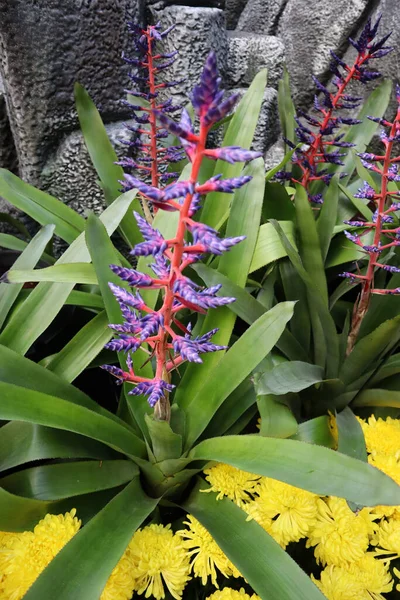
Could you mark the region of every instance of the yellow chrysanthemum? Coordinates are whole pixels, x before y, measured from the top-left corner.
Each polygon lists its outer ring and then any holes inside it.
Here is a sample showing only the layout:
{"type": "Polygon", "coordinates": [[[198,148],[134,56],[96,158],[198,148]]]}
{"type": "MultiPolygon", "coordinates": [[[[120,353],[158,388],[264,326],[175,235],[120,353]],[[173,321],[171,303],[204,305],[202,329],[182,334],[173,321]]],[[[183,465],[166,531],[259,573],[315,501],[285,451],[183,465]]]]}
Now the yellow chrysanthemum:
{"type": "Polygon", "coordinates": [[[202,584],[206,586],[208,577],[210,577],[212,584],[218,587],[217,578],[217,570],[227,577],[233,576],[236,577],[241,576],[238,570],[223,552],[207,530],[196,518],[191,515],[187,515],[188,520],[184,522],[188,529],[179,530],[176,534],[182,538],[182,544],[191,558],[191,569],[195,576],[201,578],[202,584]]]}
{"type": "Polygon", "coordinates": [[[371,553],[366,553],[359,561],[352,563],[347,567],[340,567],[331,565],[325,568],[322,572],[320,581],[313,579],[320,589],[329,600],[384,600],[383,593],[390,592],[393,587],[393,580],[388,570],[388,566],[387,562],[381,560],[375,559],[371,553]]]}
{"type": "MultiPolygon", "coordinates": [[[[368,462],[373,466],[384,472],[384,473],[390,477],[400,485],[400,463],[396,460],[395,456],[391,456],[390,455],[375,453],[368,455],[368,462]]],[[[388,506],[380,505],[372,508],[372,512],[379,518],[386,517],[390,517],[400,519],[400,506],[388,506]]]]}
{"type": "Polygon", "coordinates": [[[373,414],[366,423],[363,419],[358,419],[362,427],[365,439],[367,450],[370,453],[377,453],[398,458],[400,457],[400,420],[388,417],[384,420],[381,418],[376,419],[373,414]]]}
{"type": "Polygon", "coordinates": [[[173,597],[178,600],[181,598],[183,590],[189,579],[189,557],[183,546],[181,538],[172,532],[169,525],[165,526],[153,524],[136,531],[128,547],[130,552],[130,558],[132,566],[132,575],[136,581],[135,588],[138,594],[145,594],[146,598],[152,596],[158,600],[165,598],[164,583],[173,597]]]}
{"type": "Polygon", "coordinates": [[[36,526],[33,532],[26,532],[16,535],[0,552],[0,571],[3,575],[1,586],[1,600],[20,600],[45,568],[57,554],[79,530],[81,523],[75,515],[76,511],[74,509],[64,515],[53,515],[47,514],[36,526]]]}
{"type": "Polygon", "coordinates": [[[330,497],[325,500],[318,498],[318,514],[316,523],[308,535],[307,547],[315,547],[314,553],[318,563],[340,566],[346,566],[350,563],[360,560],[368,548],[370,536],[372,536],[376,526],[372,520],[376,516],[371,516],[369,509],[363,509],[357,513],[352,512],[343,498],[330,497]]]}
{"type": "Polygon", "coordinates": [[[247,594],[243,588],[238,591],[227,587],[213,593],[212,595],[207,597],[206,600],[260,600],[259,596],[255,594],[251,596],[247,594]]]}
{"type": "MultiPolygon", "coordinates": [[[[396,568],[393,568],[394,575],[400,580],[400,570],[396,568]]],[[[399,591],[400,591],[400,584],[399,582],[396,586],[396,590],[399,591]]]]}
{"type": "Polygon", "coordinates": [[[390,519],[388,520],[382,520],[373,538],[371,543],[377,546],[375,551],[377,555],[387,555],[390,559],[395,558],[400,558],[400,520],[394,519],[390,519]]]}
{"type": "Polygon", "coordinates": [[[289,542],[298,541],[307,535],[311,528],[316,522],[318,511],[317,496],[312,493],[273,479],[262,477],[257,492],[257,497],[244,508],[250,517],[257,521],[284,549],[289,542]]]}
{"type": "Polygon", "coordinates": [[[131,552],[129,546],[113,570],[106,584],[100,597],[100,600],[131,600],[135,587],[135,577],[133,576],[131,552]]]}
{"type": "Polygon", "coordinates": [[[241,506],[252,499],[251,496],[257,491],[260,476],[244,471],[223,463],[220,463],[215,466],[204,470],[207,480],[212,488],[201,491],[208,492],[218,492],[217,500],[221,499],[225,496],[234,501],[237,505],[241,506]]]}

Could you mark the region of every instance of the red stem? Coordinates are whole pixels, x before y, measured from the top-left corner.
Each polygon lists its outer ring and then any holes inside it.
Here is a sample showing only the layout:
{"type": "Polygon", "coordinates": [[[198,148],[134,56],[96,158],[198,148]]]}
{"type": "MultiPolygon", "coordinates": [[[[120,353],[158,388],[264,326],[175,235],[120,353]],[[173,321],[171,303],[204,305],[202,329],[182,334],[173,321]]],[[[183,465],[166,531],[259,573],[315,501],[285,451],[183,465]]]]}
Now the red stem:
{"type": "MultiPolygon", "coordinates": [[[[160,327],[158,333],[159,341],[156,345],[155,349],[156,365],[156,371],[155,378],[169,381],[169,375],[167,366],[168,362],[168,338],[173,320],[173,303],[175,296],[173,286],[177,276],[180,274],[182,265],[182,257],[185,250],[185,236],[191,203],[193,197],[193,193],[188,193],[182,206],[179,206],[179,220],[176,233],[173,239],[173,246],[171,250],[171,258],[170,271],[168,283],[165,289],[163,304],[160,310],[164,318],[164,326],[160,327]]],[[[207,135],[209,128],[200,123],[200,129],[192,164],[192,167],[189,181],[194,184],[196,183],[203,158],[206,142],[207,135]]],[[[155,416],[161,420],[169,420],[170,408],[168,398],[162,397],[155,406],[155,416]]]]}
{"type": "MultiPolygon", "coordinates": [[[[351,329],[348,337],[347,350],[347,356],[351,352],[356,342],[362,322],[365,316],[369,306],[371,295],[373,292],[374,274],[375,268],[379,258],[379,254],[375,252],[368,252],[368,265],[366,275],[363,281],[359,299],[355,305],[353,313],[351,329]]],[[[381,172],[381,191],[376,196],[375,200],[377,204],[377,217],[374,226],[375,231],[372,246],[379,246],[381,235],[386,232],[382,228],[384,222],[383,217],[385,213],[385,206],[387,197],[391,195],[388,192],[388,172],[392,162],[391,158],[391,154],[393,147],[393,141],[385,142],[385,150],[383,168],[381,172]]],[[[400,106],[391,127],[389,138],[394,137],[400,120],[400,106]]],[[[381,247],[382,250],[389,247],[396,245],[394,242],[381,247]]]]}
{"type": "MultiPolygon", "coordinates": [[[[324,112],[325,116],[319,130],[324,130],[328,124],[337,105],[341,98],[349,82],[353,79],[356,72],[356,68],[362,65],[369,55],[359,54],[353,66],[348,70],[348,74],[335,95],[332,99],[332,108],[324,112]]],[[[304,153],[309,163],[313,167],[320,162],[315,160],[317,156],[323,154],[323,149],[324,143],[322,133],[313,134],[314,140],[309,149],[304,153]]],[[[311,174],[311,169],[302,167],[300,163],[300,166],[303,171],[303,175],[300,184],[307,189],[311,174]]],[[[315,179],[314,177],[310,179],[315,179]]]]}

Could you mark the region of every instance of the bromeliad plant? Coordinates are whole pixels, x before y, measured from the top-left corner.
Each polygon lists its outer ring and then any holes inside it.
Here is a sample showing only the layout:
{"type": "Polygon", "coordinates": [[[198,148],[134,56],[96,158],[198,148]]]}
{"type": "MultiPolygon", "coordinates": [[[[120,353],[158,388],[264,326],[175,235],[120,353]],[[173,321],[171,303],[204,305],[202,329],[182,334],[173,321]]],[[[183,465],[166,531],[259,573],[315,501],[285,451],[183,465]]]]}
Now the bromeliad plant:
{"type": "MultiPolygon", "coordinates": [[[[237,497],[255,494],[259,476],[276,479],[316,494],[339,496],[359,505],[400,505],[400,487],[384,473],[347,454],[293,439],[277,439],[282,434],[277,426],[269,438],[265,436],[266,411],[262,412],[261,436],[251,422],[256,413],[256,398],[250,377],[258,378],[272,359],[270,353],[275,344],[291,358],[298,356],[306,363],[309,356],[292,331],[285,329],[294,312],[292,300],[271,306],[268,287],[256,299],[245,290],[249,272],[256,271],[265,256],[265,236],[273,227],[267,222],[259,228],[262,210],[268,214],[268,201],[263,206],[265,181],[263,160],[256,158],[242,172],[244,160],[255,157],[250,147],[263,96],[266,73],[259,73],[229,124],[222,148],[211,150],[206,148],[206,132],[232,108],[234,99],[223,100],[214,58],[211,54],[191,100],[200,122],[198,134],[184,111],[179,124],[155,109],[159,125],[179,138],[190,160],[179,181],[161,188],[127,175],[129,190],[117,198],[116,189],[123,176],[108,143],[97,112],[82,89],[77,87],[78,111],[87,143],[109,205],[100,218],[90,215],[86,221],[61,203],[3,170],[0,174],[0,194],[45,224],[55,223],[55,233],[71,244],[53,266],[35,270],[12,269],[0,291],[3,295],[25,281],[40,283],[16,302],[8,297],[7,317],[0,335],[0,418],[7,422],[0,430],[1,479],[0,484],[0,531],[25,533],[18,539],[2,535],[2,545],[11,544],[22,556],[38,542],[46,551],[40,566],[49,565],[35,581],[24,582],[27,600],[50,598],[69,600],[78,593],[86,600],[97,600],[120,575],[141,595],[164,598],[164,583],[175,598],[201,596],[201,560],[238,579],[239,587],[248,583],[261,598],[320,600],[324,597],[310,579],[256,520],[250,520],[237,497]],[[24,356],[66,303],[80,304],[96,315],[57,352],[36,364],[24,356]],[[123,384],[116,411],[108,411],[72,383],[85,368],[106,363],[123,384]],[[115,249],[109,237],[117,227],[139,261],[135,268],[115,249]],[[144,221],[135,195],[137,190],[159,208],[151,226],[144,221]],[[211,462],[220,463],[227,498],[216,501],[217,482],[210,475],[211,462]],[[240,337],[235,322],[237,314],[251,325],[240,337]],[[172,582],[169,575],[167,557],[179,569],[179,578],[172,582]],[[209,549],[198,561],[189,558],[200,543],[209,549]],[[48,534],[56,529],[63,532],[61,544],[48,534]],[[30,532],[44,516],[65,513],[63,518],[48,517],[30,532]],[[230,475],[241,468],[239,486],[230,475]],[[110,321],[119,337],[111,341],[110,321]],[[195,580],[185,588],[190,569],[195,580]],[[225,240],[217,233],[223,227],[225,240]],[[153,260],[153,272],[146,266],[153,260]],[[131,211],[138,213],[134,223],[131,211]]],[[[295,209],[314,244],[316,225],[305,193],[295,209]]],[[[318,286],[311,287],[314,331],[329,314],[318,286]]],[[[286,251],[304,278],[310,278],[311,261],[304,268],[282,235],[286,251]]],[[[272,239],[274,260],[286,252],[272,239]]],[[[37,252],[43,251],[49,229],[41,235],[37,252]]],[[[4,590],[11,567],[9,563],[0,584],[4,590]]],[[[236,597],[227,590],[220,598],[236,597]]]]}
{"type": "MultiPolygon", "coordinates": [[[[317,99],[316,109],[330,121],[329,131],[321,131],[321,123],[314,120],[315,132],[306,132],[297,119],[297,136],[307,135],[307,144],[294,154],[294,169],[278,178],[291,181],[296,190],[267,183],[263,217],[271,221],[262,226],[266,232],[274,228],[281,243],[283,260],[268,267],[268,278],[261,274],[261,289],[258,293],[259,302],[271,307],[276,301],[298,299],[294,315],[277,345],[279,351],[255,379],[260,412],[264,417],[261,424],[261,434],[291,436],[335,445],[329,430],[328,413],[338,413],[339,448],[365,458],[365,446],[361,430],[351,409],[363,415],[371,413],[396,416],[398,412],[399,317],[398,290],[398,192],[397,157],[391,154],[398,135],[398,111],[393,121],[383,118],[390,96],[390,83],[385,81],[372,93],[349,130],[336,133],[333,141],[327,137],[342,119],[334,114],[340,106],[339,97],[318,86],[326,106],[317,99]],[[377,154],[365,151],[376,129],[376,122],[386,129],[381,135],[385,151],[377,154]],[[337,142],[343,147],[354,147],[343,160],[328,149],[337,142]],[[319,192],[320,209],[316,212],[310,203],[321,180],[330,186],[319,192]],[[330,163],[329,170],[312,162],[312,156],[318,162],[330,163]],[[351,296],[360,286],[360,297],[351,296]],[[298,176],[300,167],[303,178],[298,176]]],[[[355,66],[390,52],[384,45],[389,36],[375,43],[378,21],[373,27],[369,21],[357,42],[352,42],[358,51],[355,66]]],[[[334,56],[336,85],[340,90],[352,74],[358,74],[361,81],[371,78],[363,69],[340,64],[347,75],[338,79],[338,60],[334,56]]],[[[294,108],[286,110],[285,131],[295,131],[294,108]]],[[[281,105],[288,106],[288,78],[281,86],[281,105]]],[[[254,266],[261,267],[265,260],[260,253],[254,266]]]]}

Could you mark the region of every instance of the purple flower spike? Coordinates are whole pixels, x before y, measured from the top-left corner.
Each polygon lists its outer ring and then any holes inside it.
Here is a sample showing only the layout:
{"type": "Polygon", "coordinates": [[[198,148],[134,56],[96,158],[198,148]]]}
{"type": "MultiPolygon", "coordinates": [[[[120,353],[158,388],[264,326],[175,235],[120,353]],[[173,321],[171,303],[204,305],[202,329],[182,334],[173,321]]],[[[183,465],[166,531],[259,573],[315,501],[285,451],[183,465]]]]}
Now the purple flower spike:
{"type": "Polygon", "coordinates": [[[214,101],[219,92],[219,87],[221,80],[218,75],[217,62],[216,56],[214,52],[210,52],[206,60],[201,77],[200,83],[193,89],[192,98],[192,103],[197,115],[201,117],[205,115],[208,109],[214,101]]]}
{"type": "Polygon", "coordinates": [[[148,401],[149,405],[153,408],[158,401],[165,395],[165,392],[171,392],[175,386],[164,381],[160,379],[155,379],[152,381],[147,381],[138,383],[135,388],[130,391],[128,395],[145,395],[149,396],[148,401]]]}
{"type": "Polygon", "coordinates": [[[130,306],[139,310],[143,310],[145,304],[138,291],[135,296],[123,288],[114,284],[110,282],[108,284],[116,299],[120,304],[124,304],[130,306]]]}
{"type": "Polygon", "coordinates": [[[181,357],[189,362],[201,363],[203,362],[199,355],[203,353],[221,351],[227,349],[227,346],[218,345],[209,343],[210,338],[219,330],[215,329],[203,335],[192,340],[189,336],[185,335],[185,337],[179,336],[175,336],[173,344],[175,352],[180,354],[181,357]]]}
{"type": "Polygon", "coordinates": [[[233,193],[234,190],[239,188],[248,183],[252,178],[251,176],[244,176],[233,178],[221,180],[219,175],[215,176],[203,184],[196,186],[196,192],[200,194],[205,194],[211,192],[215,192],[233,193]]]}
{"type": "Polygon", "coordinates": [[[373,200],[375,197],[376,193],[374,189],[366,182],[365,181],[363,187],[358,189],[357,193],[353,195],[356,198],[361,198],[373,200]]]}
{"type": "Polygon", "coordinates": [[[209,150],[205,150],[205,155],[210,158],[214,160],[223,160],[227,162],[232,164],[238,162],[246,162],[261,157],[263,153],[243,149],[237,146],[227,146],[221,148],[209,150]]]}
{"type": "Polygon", "coordinates": [[[158,331],[159,327],[162,327],[164,323],[162,315],[156,312],[144,316],[141,320],[142,330],[140,336],[141,341],[143,341],[149,337],[156,334],[158,331]]]}
{"type": "Polygon", "coordinates": [[[189,229],[193,237],[193,244],[197,245],[198,244],[204,246],[204,252],[208,252],[217,255],[219,255],[228,250],[239,243],[244,240],[246,236],[240,236],[222,239],[218,237],[218,232],[208,226],[201,223],[195,223],[189,227],[189,229]]]}
{"type": "Polygon", "coordinates": [[[141,273],[133,269],[129,269],[118,265],[110,265],[110,269],[118,276],[124,281],[126,281],[130,286],[135,287],[148,287],[153,286],[154,282],[152,278],[146,274],[141,273]]]}
{"type": "Polygon", "coordinates": [[[104,347],[112,351],[124,351],[126,352],[131,351],[135,352],[140,346],[142,342],[138,339],[121,333],[121,337],[119,339],[115,339],[106,344],[104,347]]]}
{"type": "Polygon", "coordinates": [[[154,187],[144,183],[138,179],[130,175],[125,174],[125,181],[121,181],[122,186],[126,190],[137,189],[144,195],[151,200],[158,202],[163,202],[163,196],[162,191],[154,187]]]}
{"type": "Polygon", "coordinates": [[[139,256],[146,256],[164,252],[168,246],[167,243],[161,234],[157,229],[153,229],[142,216],[135,212],[134,214],[139,228],[146,242],[138,243],[131,252],[132,255],[139,256]]]}
{"type": "Polygon", "coordinates": [[[237,299],[229,297],[217,297],[216,294],[223,285],[217,285],[210,288],[207,288],[199,292],[195,291],[191,285],[187,283],[188,282],[181,278],[176,280],[174,286],[174,290],[183,304],[187,304],[197,306],[204,309],[215,308],[234,302],[237,299]]]}
{"type": "Polygon", "coordinates": [[[120,368],[113,365],[108,365],[104,364],[106,365],[101,365],[101,367],[100,368],[108,372],[119,379],[121,383],[127,379],[129,375],[120,368]]]}

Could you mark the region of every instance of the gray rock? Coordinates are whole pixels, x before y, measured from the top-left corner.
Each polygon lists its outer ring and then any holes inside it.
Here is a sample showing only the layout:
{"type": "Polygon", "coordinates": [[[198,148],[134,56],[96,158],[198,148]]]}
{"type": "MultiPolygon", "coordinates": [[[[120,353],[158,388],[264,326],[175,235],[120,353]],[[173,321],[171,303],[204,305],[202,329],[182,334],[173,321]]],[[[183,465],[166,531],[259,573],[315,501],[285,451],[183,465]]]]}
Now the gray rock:
{"type": "Polygon", "coordinates": [[[239,32],[234,32],[230,31],[226,70],[224,74],[226,82],[229,87],[250,85],[254,77],[262,68],[268,68],[268,87],[276,87],[282,75],[283,67],[285,56],[284,54],[285,50],[282,42],[278,37],[239,32]]]}
{"type": "Polygon", "coordinates": [[[265,162],[265,167],[267,171],[275,167],[283,160],[285,153],[284,144],[282,139],[279,139],[269,148],[265,154],[264,158],[265,162]]]}
{"type": "Polygon", "coordinates": [[[226,0],[225,5],[226,25],[228,30],[232,30],[236,28],[238,23],[239,18],[242,12],[246,5],[247,0],[226,0]]]}
{"type": "Polygon", "coordinates": [[[0,24],[0,62],[6,93],[10,120],[22,176],[33,183],[37,182],[41,168],[54,150],[63,134],[76,126],[73,99],[73,85],[76,80],[87,87],[97,105],[104,115],[122,116],[124,110],[119,103],[127,83],[126,70],[122,65],[121,54],[123,49],[129,51],[132,46],[125,22],[136,17],[137,0],[62,0],[0,0],[0,12],[2,16],[0,24]]]}
{"type": "Polygon", "coordinates": [[[248,1],[238,21],[237,28],[238,31],[246,31],[254,33],[267,35],[271,34],[275,34],[279,18],[288,0],[248,0],[248,1]]]}
{"type": "Polygon", "coordinates": [[[352,35],[369,4],[368,0],[338,0],[331,2],[324,0],[314,0],[310,6],[310,0],[288,0],[279,23],[279,32],[284,42],[287,62],[291,80],[293,94],[297,105],[302,107],[307,106],[314,92],[314,86],[311,76],[313,74],[325,81],[329,76],[330,50],[334,50],[340,54],[348,47],[348,37],[352,35]]]}
{"type": "MultiPolygon", "coordinates": [[[[93,166],[81,133],[80,131],[72,131],[62,142],[54,154],[47,162],[40,176],[40,188],[48,192],[81,214],[86,214],[89,209],[100,214],[105,207],[103,192],[98,182],[98,177],[93,166]]],[[[106,125],[107,133],[119,156],[126,154],[126,147],[119,143],[118,139],[127,139],[129,135],[123,121],[106,125]]]]}
{"type": "Polygon", "coordinates": [[[15,147],[11,131],[7,110],[3,84],[2,80],[0,78],[0,167],[15,171],[17,168],[17,160],[15,147]]]}
{"type": "Polygon", "coordinates": [[[179,86],[173,87],[168,90],[171,96],[175,96],[178,102],[186,102],[193,87],[198,81],[203,68],[204,62],[211,49],[216,52],[220,69],[223,73],[225,69],[228,42],[223,11],[215,8],[182,6],[171,6],[161,11],[152,8],[151,13],[155,22],[160,21],[165,29],[175,23],[175,28],[166,38],[165,47],[168,52],[174,49],[179,51],[178,58],[168,72],[168,80],[175,80],[186,79],[179,86]]]}

